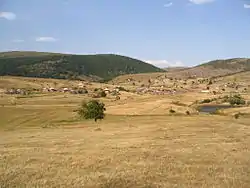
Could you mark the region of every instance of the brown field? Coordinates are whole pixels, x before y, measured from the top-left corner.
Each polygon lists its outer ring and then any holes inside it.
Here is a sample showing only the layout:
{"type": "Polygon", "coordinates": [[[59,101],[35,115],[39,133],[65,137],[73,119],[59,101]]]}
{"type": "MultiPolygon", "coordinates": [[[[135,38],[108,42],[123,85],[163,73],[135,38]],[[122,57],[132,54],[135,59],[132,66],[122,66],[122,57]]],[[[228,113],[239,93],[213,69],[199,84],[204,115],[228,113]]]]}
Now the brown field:
{"type": "MultiPolygon", "coordinates": [[[[159,96],[147,94],[140,95],[132,92],[121,92],[120,100],[114,101],[114,97],[109,95],[105,98],[99,99],[105,103],[107,110],[105,119],[96,123],[90,120],[79,120],[75,111],[82,100],[90,99],[89,95],[79,95],[59,93],[49,93],[24,96],[0,94],[0,187],[65,187],[108,188],[155,188],[164,187],[210,188],[214,187],[223,188],[235,187],[240,188],[250,188],[250,106],[223,110],[220,114],[214,115],[198,113],[196,109],[191,106],[195,101],[215,97],[210,93],[199,93],[205,86],[204,83],[192,89],[191,80],[185,86],[186,92],[159,96]],[[233,115],[238,112],[245,113],[236,120],[233,115]],[[168,110],[172,108],[176,110],[176,114],[171,115],[168,110]],[[185,115],[187,110],[191,112],[191,116],[185,115]]],[[[57,87],[75,86],[79,82],[62,80],[4,77],[0,77],[0,88],[40,88],[47,84],[52,86],[56,82],[57,87]]],[[[240,74],[233,77],[223,77],[210,87],[215,88],[222,84],[235,80],[246,84],[250,77],[246,74],[240,74]]],[[[113,87],[113,85],[93,83],[87,86],[88,90],[99,87],[113,87]]],[[[245,99],[250,100],[250,92],[242,93],[245,99]]],[[[122,86],[133,89],[128,83],[120,83],[122,86]]]]}

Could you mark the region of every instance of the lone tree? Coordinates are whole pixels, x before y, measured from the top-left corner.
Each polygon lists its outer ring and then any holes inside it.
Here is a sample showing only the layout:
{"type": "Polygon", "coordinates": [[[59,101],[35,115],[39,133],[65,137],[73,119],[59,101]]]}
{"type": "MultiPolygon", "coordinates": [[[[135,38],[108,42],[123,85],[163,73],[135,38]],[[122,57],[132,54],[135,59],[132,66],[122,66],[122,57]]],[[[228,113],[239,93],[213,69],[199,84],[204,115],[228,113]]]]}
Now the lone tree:
{"type": "Polygon", "coordinates": [[[91,100],[87,102],[85,101],[83,101],[80,108],[77,111],[78,115],[82,118],[87,119],[94,119],[95,121],[96,122],[99,118],[100,120],[103,119],[105,116],[104,111],[106,110],[105,108],[105,104],[96,100],[91,100]]]}

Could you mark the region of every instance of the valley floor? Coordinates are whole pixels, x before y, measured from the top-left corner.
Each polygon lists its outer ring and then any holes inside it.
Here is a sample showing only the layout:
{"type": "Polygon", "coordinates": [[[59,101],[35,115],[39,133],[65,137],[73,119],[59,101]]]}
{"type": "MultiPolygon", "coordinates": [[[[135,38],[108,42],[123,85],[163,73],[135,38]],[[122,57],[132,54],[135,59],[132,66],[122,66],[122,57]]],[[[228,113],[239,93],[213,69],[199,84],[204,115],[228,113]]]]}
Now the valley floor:
{"type": "Polygon", "coordinates": [[[0,188],[19,187],[48,187],[123,188],[171,188],[175,187],[196,188],[210,188],[214,187],[223,188],[233,187],[238,188],[250,188],[250,117],[246,115],[235,120],[233,114],[239,112],[250,113],[250,107],[227,109],[224,113],[217,115],[199,114],[189,106],[196,100],[207,98],[209,94],[197,93],[188,93],[177,95],[158,96],[140,95],[128,92],[121,92],[121,100],[115,101],[108,97],[101,99],[107,106],[107,115],[105,119],[97,122],[77,119],[75,111],[83,99],[90,99],[85,95],[59,94],[40,94],[28,96],[21,96],[1,95],[0,100],[0,188]],[[174,115],[168,114],[171,108],[177,111],[174,115]],[[190,110],[191,116],[185,114],[186,110],[190,110]]]}

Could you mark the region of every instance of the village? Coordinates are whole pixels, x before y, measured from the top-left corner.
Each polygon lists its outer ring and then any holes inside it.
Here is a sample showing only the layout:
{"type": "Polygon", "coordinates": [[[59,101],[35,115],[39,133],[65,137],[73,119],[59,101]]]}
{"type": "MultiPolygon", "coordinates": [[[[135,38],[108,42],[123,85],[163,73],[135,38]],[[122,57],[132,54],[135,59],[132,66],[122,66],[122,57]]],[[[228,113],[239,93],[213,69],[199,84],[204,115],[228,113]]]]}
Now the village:
{"type": "Polygon", "coordinates": [[[143,81],[137,80],[130,78],[123,82],[118,85],[113,83],[103,84],[99,84],[101,88],[93,88],[93,83],[87,81],[83,82],[76,81],[72,84],[70,84],[65,87],[58,87],[56,83],[50,84],[47,83],[41,84],[40,88],[1,88],[2,93],[7,94],[11,94],[28,95],[31,93],[59,93],[82,94],[91,94],[102,91],[113,96],[120,95],[119,91],[123,91],[136,93],[141,95],[145,94],[156,95],[171,95],[187,93],[187,92],[206,93],[216,95],[220,94],[241,93],[248,93],[250,86],[243,82],[243,83],[235,81],[231,82],[225,82],[222,78],[214,79],[205,79],[201,78],[193,79],[195,78],[187,79],[166,78],[162,76],[155,79],[148,79],[148,81],[143,81]]]}

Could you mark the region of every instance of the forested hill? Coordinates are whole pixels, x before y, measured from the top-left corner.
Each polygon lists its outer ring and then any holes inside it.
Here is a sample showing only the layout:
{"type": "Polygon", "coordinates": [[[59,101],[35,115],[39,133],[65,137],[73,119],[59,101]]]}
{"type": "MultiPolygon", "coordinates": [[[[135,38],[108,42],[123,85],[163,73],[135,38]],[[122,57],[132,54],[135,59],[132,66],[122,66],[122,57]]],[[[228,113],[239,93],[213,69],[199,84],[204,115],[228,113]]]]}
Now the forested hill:
{"type": "Polygon", "coordinates": [[[16,51],[12,52],[4,52],[0,53],[0,75],[24,76],[29,77],[55,78],[68,79],[91,78],[95,80],[106,80],[111,79],[117,76],[125,74],[143,73],[158,72],[163,72],[163,70],[152,65],[139,60],[124,56],[109,54],[85,55],[64,54],[41,52],[25,52],[16,51]]]}

